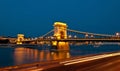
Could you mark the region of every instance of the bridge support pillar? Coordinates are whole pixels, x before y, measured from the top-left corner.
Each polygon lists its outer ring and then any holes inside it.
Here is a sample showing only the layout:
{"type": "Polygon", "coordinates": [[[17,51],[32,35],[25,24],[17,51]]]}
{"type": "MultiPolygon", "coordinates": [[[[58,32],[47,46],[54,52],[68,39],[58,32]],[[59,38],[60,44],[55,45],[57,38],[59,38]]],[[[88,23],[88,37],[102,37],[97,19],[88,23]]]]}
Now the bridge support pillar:
{"type": "Polygon", "coordinates": [[[68,42],[58,42],[58,44],[57,48],[60,50],[69,50],[69,46],[68,42]]]}
{"type": "Polygon", "coordinates": [[[57,41],[52,41],[52,48],[51,49],[64,50],[69,50],[69,43],[67,42],[63,42],[59,41],[61,42],[57,41]]]}

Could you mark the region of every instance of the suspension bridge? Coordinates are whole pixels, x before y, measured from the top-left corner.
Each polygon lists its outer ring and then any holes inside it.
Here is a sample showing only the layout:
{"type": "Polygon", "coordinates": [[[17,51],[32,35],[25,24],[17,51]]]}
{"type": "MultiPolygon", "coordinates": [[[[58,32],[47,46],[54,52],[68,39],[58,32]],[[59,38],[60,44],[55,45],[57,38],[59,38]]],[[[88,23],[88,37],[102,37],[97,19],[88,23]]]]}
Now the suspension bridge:
{"type": "Polygon", "coordinates": [[[53,26],[54,26],[54,29],[53,29],[47,33],[39,37],[34,39],[28,39],[30,40],[22,38],[25,37],[23,35],[19,36],[18,35],[17,41],[18,45],[19,43],[28,42],[35,42],[48,41],[53,42],[51,41],[64,42],[72,42],[70,41],[75,42],[73,41],[78,42],[87,42],[85,41],[90,42],[120,42],[120,37],[119,33],[117,33],[114,35],[105,34],[101,34],[86,32],[80,31],[69,29],[68,28],[67,24],[65,23],[59,22],[55,22],[53,26]]]}

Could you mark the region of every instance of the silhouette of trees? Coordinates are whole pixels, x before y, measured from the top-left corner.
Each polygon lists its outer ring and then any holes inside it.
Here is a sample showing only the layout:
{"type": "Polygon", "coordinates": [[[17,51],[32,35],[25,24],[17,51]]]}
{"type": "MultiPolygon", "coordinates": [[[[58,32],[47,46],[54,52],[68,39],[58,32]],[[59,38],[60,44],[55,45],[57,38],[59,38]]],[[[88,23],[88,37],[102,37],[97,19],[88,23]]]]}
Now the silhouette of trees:
{"type": "Polygon", "coordinates": [[[9,39],[3,39],[5,40],[1,39],[3,40],[0,39],[0,44],[5,44],[10,43],[9,39]]]}

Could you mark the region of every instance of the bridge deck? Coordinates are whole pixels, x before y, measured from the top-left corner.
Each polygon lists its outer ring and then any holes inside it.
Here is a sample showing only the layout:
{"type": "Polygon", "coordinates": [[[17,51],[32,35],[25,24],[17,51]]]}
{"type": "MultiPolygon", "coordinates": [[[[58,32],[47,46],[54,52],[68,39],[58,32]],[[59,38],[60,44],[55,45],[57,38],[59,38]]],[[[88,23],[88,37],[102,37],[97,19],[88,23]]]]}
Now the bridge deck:
{"type": "Polygon", "coordinates": [[[67,42],[74,41],[81,42],[90,41],[103,42],[120,42],[120,39],[112,39],[100,38],[81,38],[77,39],[58,39],[60,40],[56,39],[41,39],[37,41],[59,41],[57,42],[62,41],[67,42]]]}

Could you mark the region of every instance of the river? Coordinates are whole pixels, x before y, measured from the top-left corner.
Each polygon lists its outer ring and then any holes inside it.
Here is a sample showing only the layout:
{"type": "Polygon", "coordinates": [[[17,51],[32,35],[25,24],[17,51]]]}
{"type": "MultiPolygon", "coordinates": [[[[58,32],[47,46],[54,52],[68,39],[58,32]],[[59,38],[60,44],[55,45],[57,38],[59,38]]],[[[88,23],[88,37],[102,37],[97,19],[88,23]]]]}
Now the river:
{"type": "Polygon", "coordinates": [[[9,66],[19,65],[29,63],[40,62],[41,60],[41,62],[53,60],[64,59],[72,57],[81,56],[92,54],[96,54],[103,53],[107,52],[120,51],[120,45],[118,44],[103,44],[101,45],[71,45],[69,46],[69,50],[67,51],[63,51],[65,50],[59,51],[55,50],[53,51],[50,50],[51,46],[47,45],[43,45],[28,47],[22,47],[24,46],[20,47],[21,46],[17,47],[5,46],[0,46],[0,67],[4,67],[9,66]]]}

